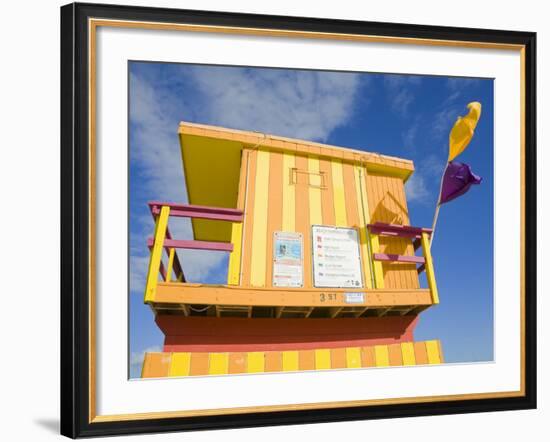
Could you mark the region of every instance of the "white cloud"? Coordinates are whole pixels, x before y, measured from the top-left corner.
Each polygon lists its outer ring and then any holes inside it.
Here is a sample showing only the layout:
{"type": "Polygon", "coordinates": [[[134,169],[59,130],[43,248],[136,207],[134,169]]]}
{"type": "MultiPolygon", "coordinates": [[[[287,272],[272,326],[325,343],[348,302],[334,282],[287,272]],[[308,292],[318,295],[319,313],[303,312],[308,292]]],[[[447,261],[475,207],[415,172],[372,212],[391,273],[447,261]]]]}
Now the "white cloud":
{"type": "Polygon", "coordinates": [[[267,69],[255,70],[239,68],[198,68],[191,69],[191,76],[203,97],[201,104],[207,120],[213,124],[235,128],[260,131],[273,134],[312,140],[325,140],[334,129],[345,124],[352,117],[356,93],[360,85],[359,75],[349,73],[344,73],[267,69]]]}
{"type": "Polygon", "coordinates": [[[428,189],[425,180],[423,176],[416,171],[408,180],[405,185],[405,190],[408,202],[416,202],[420,203],[425,204],[429,203],[431,199],[431,194],[428,189]]]}
{"type": "Polygon", "coordinates": [[[418,86],[422,82],[422,78],[419,76],[405,75],[389,75],[384,77],[384,85],[387,91],[388,97],[392,110],[404,116],[408,115],[409,108],[415,99],[414,86],[418,86]]]}

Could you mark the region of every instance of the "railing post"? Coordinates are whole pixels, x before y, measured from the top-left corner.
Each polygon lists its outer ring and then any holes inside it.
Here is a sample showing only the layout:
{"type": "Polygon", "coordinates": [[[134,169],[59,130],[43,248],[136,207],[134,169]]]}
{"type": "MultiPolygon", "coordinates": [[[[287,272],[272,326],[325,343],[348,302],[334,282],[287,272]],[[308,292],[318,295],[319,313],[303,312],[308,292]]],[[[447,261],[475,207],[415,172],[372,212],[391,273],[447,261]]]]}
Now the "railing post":
{"type": "Polygon", "coordinates": [[[233,222],[232,225],[231,242],[233,245],[233,250],[230,254],[229,258],[228,273],[228,285],[239,285],[240,281],[241,250],[242,248],[242,222],[233,222]]]}
{"type": "Polygon", "coordinates": [[[424,231],[421,235],[421,243],[425,260],[425,268],[428,285],[430,290],[433,304],[439,304],[439,299],[435,276],[431,253],[430,245],[430,241],[429,234],[424,231]]]}
{"type": "Polygon", "coordinates": [[[373,259],[374,255],[375,254],[380,252],[379,235],[369,232],[368,237],[369,237],[371,252],[371,257],[376,287],[378,289],[384,288],[384,280],[383,267],[382,262],[373,259]]]}
{"type": "Polygon", "coordinates": [[[155,226],[154,241],[151,251],[145,291],[144,302],[150,302],[154,301],[162,255],[170,210],[169,206],[162,206],[160,213],[156,220],[155,226]]]}
{"type": "Polygon", "coordinates": [[[174,261],[175,253],[175,248],[170,248],[169,251],[169,258],[167,266],[165,282],[171,282],[172,277],[172,273],[174,261]]]}

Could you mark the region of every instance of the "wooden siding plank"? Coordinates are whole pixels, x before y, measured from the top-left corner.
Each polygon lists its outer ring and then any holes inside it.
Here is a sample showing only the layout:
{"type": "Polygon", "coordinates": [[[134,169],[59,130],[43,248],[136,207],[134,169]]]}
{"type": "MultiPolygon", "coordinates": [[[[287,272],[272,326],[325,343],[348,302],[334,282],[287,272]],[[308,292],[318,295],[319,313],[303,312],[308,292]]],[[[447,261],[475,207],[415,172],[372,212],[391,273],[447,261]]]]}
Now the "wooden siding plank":
{"type": "Polygon", "coordinates": [[[347,364],[347,355],[346,348],[334,348],[330,350],[331,368],[334,369],[339,369],[346,368],[347,364]]]}
{"type": "Polygon", "coordinates": [[[274,232],[281,231],[283,211],[283,203],[281,197],[283,189],[283,154],[279,152],[270,152],[269,175],[268,208],[267,230],[266,275],[266,286],[270,287],[273,286],[273,244],[274,232]]]}
{"type": "Polygon", "coordinates": [[[370,219],[368,208],[368,203],[365,190],[366,184],[364,178],[365,169],[361,166],[354,166],[354,176],[357,202],[358,206],[359,226],[359,236],[365,283],[366,288],[373,288],[373,267],[372,256],[369,252],[367,223],[369,225],[370,219]]]}
{"type": "Polygon", "coordinates": [[[298,371],[299,369],[298,356],[298,351],[283,351],[282,354],[282,363],[283,371],[298,371]]]}
{"type": "Polygon", "coordinates": [[[399,366],[403,365],[402,349],[400,344],[398,343],[389,345],[388,346],[389,365],[392,366],[399,366]]]}
{"type": "Polygon", "coordinates": [[[362,366],[361,361],[361,349],[358,347],[349,347],[347,348],[346,349],[346,364],[347,368],[359,368],[362,366]]]}
{"type": "Polygon", "coordinates": [[[145,356],[143,368],[142,373],[142,378],[157,378],[164,377],[168,376],[170,367],[171,357],[171,353],[161,352],[157,353],[146,353],[145,356]]]}
{"type": "Polygon", "coordinates": [[[322,184],[319,167],[319,158],[315,156],[309,156],[308,159],[309,185],[309,205],[310,225],[321,225],[323,221],[322,220],[321,186],[322,184]]]}
{"type": "Polygon", "coordinates": [[[314,356],[314,369],[318,370],[323,369],[331,369],[331,364],[330,349],[316,349],[311,351],[314,356]]]}
{"type": "Polygon", "coordinates": [[[435,340],[425,341],[427,354],[429,364],[439,364],[441,363],[440,350],[439,344],[437,340],[435,340]]]}
{"type": "Polygon", "coordinates": [[[295,154],[284,151],[283,158],[282,185],[283,185],[282,194],[283,213],[282,224],[282,230],[288,232],[295,232],[295,211],[296,213],[295,204],[295,184],[291,182],[292,170],[295,166],[295,154]]]}
{"type": "Polygon", "coordinates": [[[190,376],[203,376],[208,374],[209,370],[209,353],[203,352],[191,353],[190,372],[190,376]]]}
{"type": "Polygon", "coordinates": [[[189,376],[190,366],[191,354],[188,352],[173,352],[172,355],[170,367],[169,376],[189,376]]]}
{"type": "Polygon", "coordinates": [[[333,159],[335,160],[331,160],[332,170],[332,182],[334,199],[335,213],[335,225],[339,227],[347,227],[347,222],[345,198],[345,193],[343,173],[343,165],[341,160],[333,159]]]}
{"type": "Polygon", "coordinates": [[[428,364],[428,359],[426,345],[424,341],[420,341],[422,342],[414,342],[414,349],[416,364],[419,365],[423,365],[428,364]]]}
{"type": "Polygon", "coordinates": [[[361,358],[362,366],[365,367],[372,367],[376,366],[374,347],[370,346],[368,347],[362,347],[361,350],[361,358]]]}
{"type": "Polygon", "coordinates": [[[228,353],[210,353],[209,368],[208,375],[222,375],[228,373],[228,353]]]}
{"type": "Polygon", "coordinates": [[[335,226],[335,210],[333,189],[332,182],[332,169],[331,160],[322,157],[319,162],[319,167],[320,173],[322,173],[324,177],[324,187],[321,193],[322,211],[322,225],[335,226]]]}
{"type": "Polygon", "coordinates": [[[276,372],[283,371],[282,354],[280,351],[269,351],[265,353],[265,372],[276,372]]]}
{"type": "Polygon", "coordinates": [[[244,352],[234,352],[230,353],[229,352],[228,371],[229,374],[233,374],[246,373],[247,371],[247,354],[244,352]]]}
{"type": "Polygon", "coordinates": [[[377,367],[386,367],[390,365],[389,354],[387,345],[375,345],[374,348],[375,358],[375,362],[377,367]]]}
{"type": "MultiPolygon", "coordinates": [[[[308,288],[312,287],[311,266],[311,225],[309,219],[309,186],[308,175],[303,173],[298,173],[296,177],[295,214],[296,218],[295,221],[296,231],[302,233],[303,237],[303,287],[308,288]]],[[[295,162],[297,169],[303,171],[307,170],[308,164],[308,158],[304,156],[297,156],[295,162]]]]}
{"type": "Polygon", "coordinates": [[[267,243],[267,236],[268,198],[270,153],[265,150],[259,150],[258,152],[255,182],[255,193],[254,213],[252,229],[252,254],[250,284],[256,287],[265,287],[266,283],[267,243]]]}
{"type": "Polygon", "coordinates": [[[299,362],[298,363],[300,371],[311,370],[316,370],[316,352],[319,350],[299,350],[298,355],[299,362]]]}
{"type": "Polygon", "coordinates": [[[265,356],[264,352],[249,352],[247,362],[247,373],[255,373],[264,372],[265,368],[265,356]]]}
{"type": "Polygon", "coordinates": [[[404,342],[402,343],[401,344],[401,348],[403,363],[403,365],[407,366],[416,365],[416,362],[414,348],[414,344],[411,342],[404,342]]]}

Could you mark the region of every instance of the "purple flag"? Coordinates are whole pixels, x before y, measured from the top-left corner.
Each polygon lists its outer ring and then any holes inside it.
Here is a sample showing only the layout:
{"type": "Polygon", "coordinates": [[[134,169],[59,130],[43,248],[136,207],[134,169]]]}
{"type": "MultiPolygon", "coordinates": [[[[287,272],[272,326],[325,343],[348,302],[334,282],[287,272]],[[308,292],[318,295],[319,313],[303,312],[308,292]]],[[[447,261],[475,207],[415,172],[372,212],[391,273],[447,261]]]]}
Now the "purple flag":
{"type": "Polygon", "coordinates": [[[467,192],[472,184],[481,184],[482,178],[474,174],[468,164],[450,161],[448,164],[444,174],[439,204],[442,204],[450,201],[462,195],[467,192]]]}

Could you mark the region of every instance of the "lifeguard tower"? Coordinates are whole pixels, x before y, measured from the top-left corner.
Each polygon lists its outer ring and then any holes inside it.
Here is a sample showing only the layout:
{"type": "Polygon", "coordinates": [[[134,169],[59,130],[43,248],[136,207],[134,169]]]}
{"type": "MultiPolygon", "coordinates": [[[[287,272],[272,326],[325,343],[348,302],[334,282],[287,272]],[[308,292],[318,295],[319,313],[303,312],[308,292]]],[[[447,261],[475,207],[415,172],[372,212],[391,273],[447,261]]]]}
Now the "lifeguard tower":
{"type": "Polygon", "coordinates": [[[439,303],[438,293],[430,249],[430,229],[410,226],[404,184],[415,170],[411,161],[383,155],[260,133],[182,122],[178,128],[189,204],[155,201],[148,204],[156,223],[154,234],[147,242],[151,252],[144,301],[154,310],[156,323],[165,335],[163,352],[145,354],[141,377],[187,376],[431,364],[444,362],[439,340],[415,342],[413,332],[422,311],[439,303]],[[181,248],[229,252],[227,284],[215,285],[188,282],[175,250],[181,248]],[[184,217],[191,219],[194,239],[173,238],[169,228],[169,218],[184,217]],[[419,274],[426,273],[427,288],[421,288],[419,274]]]}

